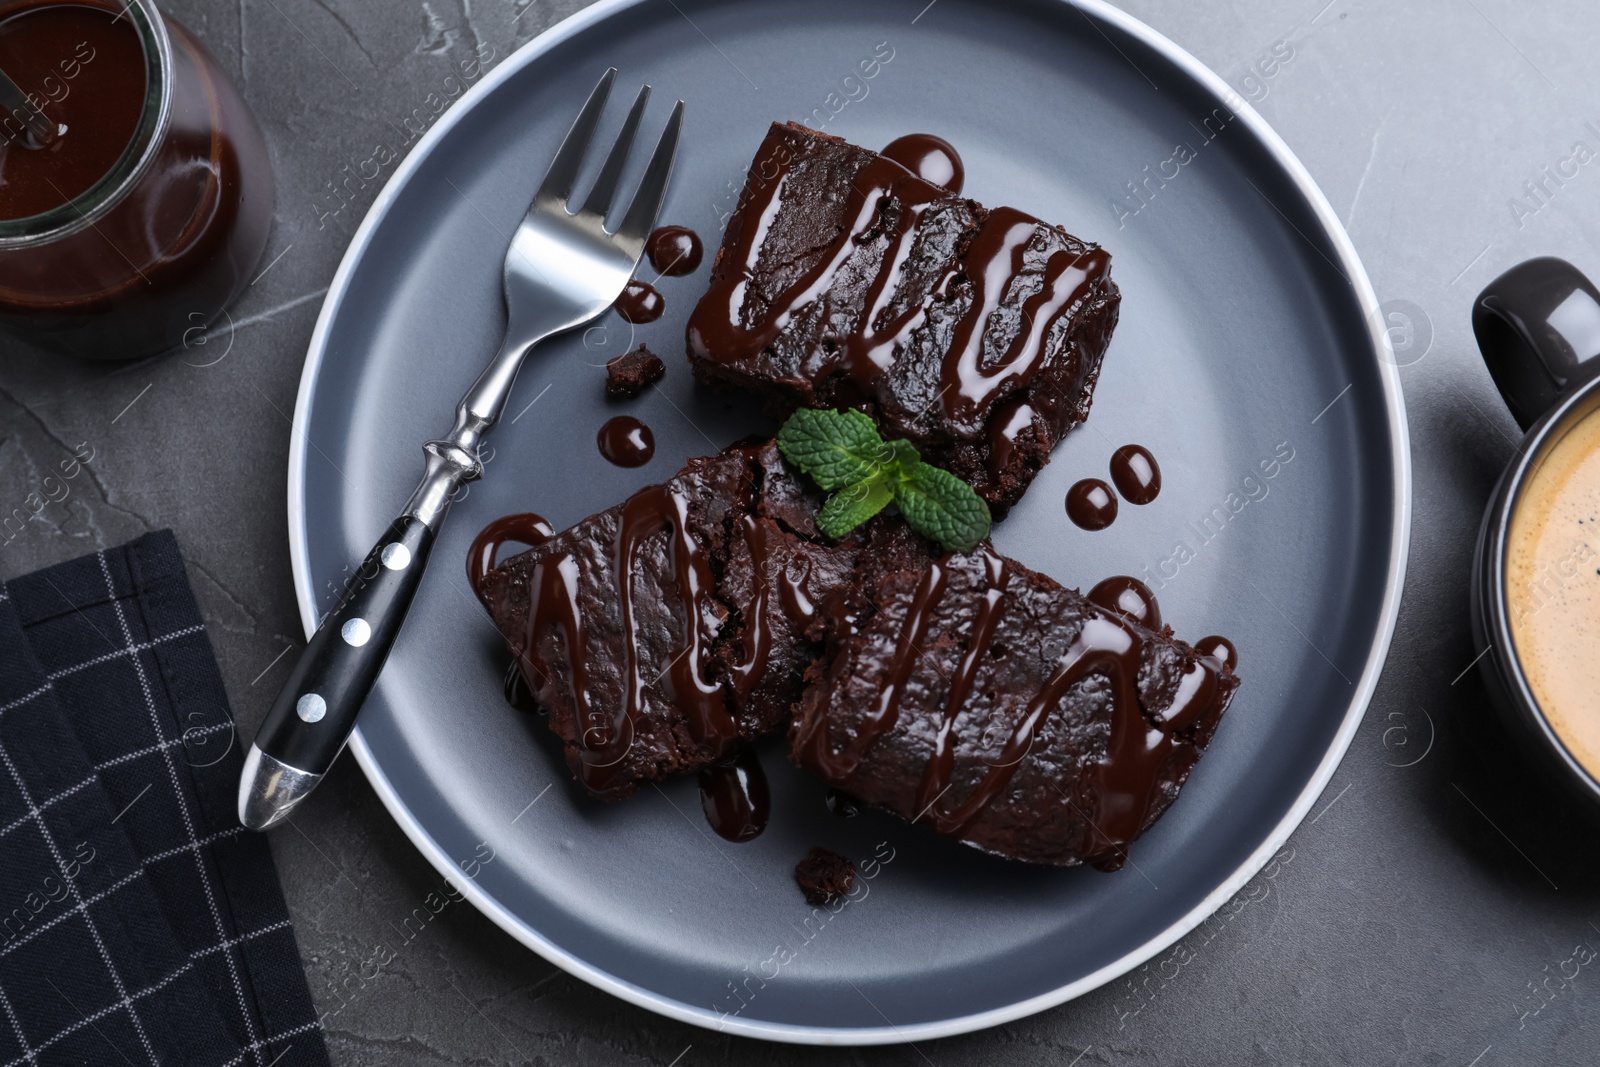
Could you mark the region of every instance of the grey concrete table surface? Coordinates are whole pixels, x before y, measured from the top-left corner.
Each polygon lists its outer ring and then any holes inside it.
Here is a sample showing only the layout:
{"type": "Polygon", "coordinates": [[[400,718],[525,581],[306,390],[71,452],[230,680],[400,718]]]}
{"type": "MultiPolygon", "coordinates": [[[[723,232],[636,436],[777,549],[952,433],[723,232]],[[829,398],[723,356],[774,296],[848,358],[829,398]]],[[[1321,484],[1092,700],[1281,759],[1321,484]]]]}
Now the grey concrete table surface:
{"type": "MultiPolygon", "coordinates": [[[[1324,796],[1276,862],[1215,917],[1145,968],[1063,1007],[990,1031],[909,1047],[840,1051],[764,1045],[672,1023],[593,990],[523,948],[463,902],[438,908],[443,883],[394,825],[351,759],[343,759],[302,816],[271,839],[333,1061],[340,1065],[831,1063],[916,1064],[1429,1064],[1469,1066],[1592,1063],[1600,1040],[1600,879],[1595,828],[1501,754],[1475,670],[1467,613],[1467,576],[1481,509],[1520,436],[1478,358],[1467,320],[1472,295],[1499,271],[1528,256],[1554,253],[1600,276],[1600,164],[1587,162],[1600,145],[1599,9],[1589,0],[1229,0],[1126,0],[1124,6],[1216,69],[1274,125],[1309,168],[1346,224],[1396,329],[1415,466],[1415,518],[1405,598],[1388,666],[1362,729],[1324,796]],[[433,918],[398,951],[396,930],[418,907],[433,918]]],[[[84,478],[0,551],[0,576],[12,576],[165,526],[177,530],[240,726],[253,733],[301,640],[285,535],[285,465],[297,380],[319,304],[352,233],[388,172],[366,181],[357,169],[388,124],[420,107],[467,54],[504,56],[583,4],[564,0],[279,0],[225,4],[172,0],[169,10],[198,33],[231,70],[265,127],[279,184],[275,228],[261,273],[223,326],[195,334],[187,351],[138,365],[77,366],[0,341],[0,505],[20,504],[61,454],[84,441],[95,449],[84,478]]]]}

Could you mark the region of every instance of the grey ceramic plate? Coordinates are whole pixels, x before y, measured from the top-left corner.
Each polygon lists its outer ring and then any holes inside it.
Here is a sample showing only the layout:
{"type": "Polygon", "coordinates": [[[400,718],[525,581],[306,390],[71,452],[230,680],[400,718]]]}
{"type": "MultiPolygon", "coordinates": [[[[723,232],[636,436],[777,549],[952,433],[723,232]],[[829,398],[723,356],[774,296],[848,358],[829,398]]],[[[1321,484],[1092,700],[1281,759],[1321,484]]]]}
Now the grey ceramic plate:
{"type": "Polygon", "coordinates": [[[338,272],[314,336],[299,397],[290,473],[291,538],[297,591],[307,630],[341,578],[403,502],[421,468],[420,442],[448,427],[454,402],[499,340],[502,250],[565,126],[606,65],[658,89],[647,124],[659,124],[674,97],[687,100],[686,133],[663,218],[698,230],[712,250],[768,121],[796,117],[869,147],[914,130],[942,134],[964,153],[969,196],[1030,211],[1109,247],[1125,302],[1088,424],[1072,434],[994,538],[1004,551],[1076,587],[1117,572],[1145,576],[1180,635],[1228,634],[1241,650],[1243,689],[1183,795],[1118,874],[1034,869],[990,858],[875,813],[844,821],[825,811],[821,784],[788,767],[777,745],[761,751],[775,793],[771,826],[753,843],[734,845],[708,834],[691,780],[607,808],[579,796],[541,722],[503,702],[499,640],[466,586],[467,542],[491,518],[530,509],[566,526],[764,423],[748,404],[697,391],[683,359],[682,327],[707,271],[660,283],[669,307],[661,321],[632,329],[615,317],[537,352],[525,368],[483,480],[455,505],[414,609],[351,748],[414,843],[501,926],[540,954],[613,994],[679,1019],[756,1036],[813,1043],[895,1042],[977,1029],[1058,1004],[1139,964],[1207,917],[1271,857],[1326,785],[1364,710],[1392,633],[1408,534],[1409,468],[1399,387],[1363,270],[1328,204],[1287,148],[1216,76],[1147,28],[1099,2],[790,0],[762,3],[600,2],[545,34],[487,75],[415,147],[376,202],[338,272]],[[605,417],[600,364],[637,340],[670,358],[664,386],[628,407],[655,429],[656,459],[635,471],[607,465],[593,443],[605,417]],[[1165,471],[1161,497],[1092,535],[1066,522],[1063,493],[1079,477],[1105,474],[1112,449],[1131,440],[1151,447],[1165,471]],[[790,876],[796,859],[819,843],[858,859],[887,856],[861,900],[812,920],[790,876]]]}

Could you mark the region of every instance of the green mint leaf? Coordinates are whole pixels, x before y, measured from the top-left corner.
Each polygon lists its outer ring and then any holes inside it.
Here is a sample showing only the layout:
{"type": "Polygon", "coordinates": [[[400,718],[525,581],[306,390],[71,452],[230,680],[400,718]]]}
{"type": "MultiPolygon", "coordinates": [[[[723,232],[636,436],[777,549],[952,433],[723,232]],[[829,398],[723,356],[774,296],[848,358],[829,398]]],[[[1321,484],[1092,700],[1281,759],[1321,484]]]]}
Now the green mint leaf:
{"type": "Polygon", "coordinates": [[[887,457],[884,444],[871,418],[858,410],[799,409],[791,415],[780,430],[777,441],[783,456],[809,475],[820,488],[831,491],[845,487],[884,472],[887,457]]]}
{"type": "Polygon", "coordinates": [[[825,502],[816,517],[817,527],[825,536],[836,539],[841,538],[882,510],[894,496],[889,476],[877,475],[855,482],[832,494],[825,502]]]}
{"type": "Polygon", "coordinates": [[[991,518],[987,504],[968,484],[944,470],[919,461],[908,468],[902,465],[892,487],[894,501],[909,525],[920,534],[940,544],[948,551],[968,552],[989,533],[991,518]]]}
{"type": "Polygon", "coordinates": [[[898,474],[904,475],[923,462],[914,445],[906,440],[900,439],[886,443],[889,460],[885,465],[887,469],[892,464],[899,470],[888,469],[885,471],[892,477],[898,474]]]}

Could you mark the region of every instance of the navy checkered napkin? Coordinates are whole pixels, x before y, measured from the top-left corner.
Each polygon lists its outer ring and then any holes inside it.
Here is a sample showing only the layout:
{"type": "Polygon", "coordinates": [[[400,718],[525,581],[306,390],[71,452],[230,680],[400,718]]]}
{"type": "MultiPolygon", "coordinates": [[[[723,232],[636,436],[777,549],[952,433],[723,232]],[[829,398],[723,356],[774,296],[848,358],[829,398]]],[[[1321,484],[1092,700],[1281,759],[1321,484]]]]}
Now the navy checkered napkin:
{"type": "Polygon", "coordinates": [[[328,1059],[266,840],[239,828],[233,804],[243,759],[215,662],[172,535],[163,532],[17,579],[0,587],[0,1065],[170,1065],[174,1067],[326,1067],[328,1059]]]}

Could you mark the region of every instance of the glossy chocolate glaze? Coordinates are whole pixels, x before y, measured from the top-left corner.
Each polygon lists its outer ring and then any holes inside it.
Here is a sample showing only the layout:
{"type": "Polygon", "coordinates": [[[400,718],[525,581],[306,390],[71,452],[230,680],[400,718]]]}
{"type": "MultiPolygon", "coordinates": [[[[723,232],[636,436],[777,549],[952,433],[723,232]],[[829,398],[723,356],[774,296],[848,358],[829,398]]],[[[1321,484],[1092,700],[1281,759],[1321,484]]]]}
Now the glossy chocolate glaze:
{"type": "Polygon", "coordinates": [[[139,37],[128,20],[109,10],[79,4],[61,4],[27,8],[0,21],[0,69],[43,102],[42,110],[61,133],[49,147],[36,147],[27,136],[6,137],[16,126],[8,120],[0,131],[0,219],[17,219],[47,212],[86,192],[112,168],[127,147],[139,123],[146,92],[146,62],[139,37]],[[51,87],[59,87],[60,100],[50,98],[51,87]]]}
{"type": "Polygon", "coordinates": [[[1195,648],[1201,655],[1209,657],[1225,667],[1230,671],[1236,670],[1238,663],[1238,651],[1230,640],[1220,636],[1209,636],[1196,643],[1195,648]]]}
{"type": "MultiPolygon", "coordinates": [[[[741,702],[751,694],[763,678],[771,651],[770,602],[775,592],[780,611],[799,628],[803,628],[816,615],[816,607],[806,593],[805,584],[810,572],[802,560],[799,569],[782,573],[776,581],[756,582],[754,598],[741,614],[744,621],[743,642],[744,655],[730,667],[729,676],[731,687],[741,702]]],[[[740,521],[745,543],[749,548],[755,574],[764,576],[768,571],[770,556],[774,548],[772,527],[755,515],[745,515],[740,521]]]]}
{"type": "Polygon", "coordinates": [[[508,662],[503,678],[503,695],[508,705],[520,712],[535,714],[542,714],[544,710],[538,703],[536,698],[524,679],[518,661],[513,658],[508,662]]]}
{"type": "Polygon", "coordinates": [[[1064,249],[1051,254],[1043,265],[1042,284],[1016,308],[1022,322],[1000,350],[992,351],[987,329],[1010,290],[1008,282],[1027,267],[1041,221],[1006,206],[988,212],[963,256],[952,259],[943,276],[917,299],[907,299],[898,283],[925,215],[963,204],[945,190],[913,175],[897,161],[875,156],[858,169],[844,192],[846,223],[813,267],[790,282],[781,294],[751,316],[745,310],[745,286],[756,273],[764,235],[783,205],[781,179],[761,183],[742,209],[749,223],[720,254],[732,260],[691,315],[688,332],[691,353],[714,362],[764,348],[776,341],[793,320],[821,298],[864,242],[886,241],[881,268],[872,276],[858,321],[830,341],[813,378],[842,376],[862,398],[871,395],[897,353],[938,307],[945,314],[953,305],[965,308],[950,320],[938,399],[946,419],[969,434],[981,434],[991,407],[1032,375],[1046,352],[1046,342],[1060,319],[1080,303],[1109,269],[1109,254],[1095,246],[1078,255],[1064,249]]]}
{"type": "Polygon", "coordinates": [[[615,465],[628,468],[642,466],[653,457],[655,448],[653,435],[648,426],[633,416],[615,416],[603,424],[597,435],[597,445],[602,456],[615,465]]]}
{"type": "Polygon", "coordinates": [[[688,227],[669,225],[658,228],[650,234],[646,244],[646,254],[651,265],[662,275],[679,276],[690,274],[699,267],[703,257],[703,245],[697,234],[688,227]]]}
{"type": "Polygon", "coordinates": [[[1006,401],[996,412],[989,430],[989,454],[988,463],[990,474],[997,478],[1008,468],[1017,449],[1019,436],[1033,427],[1037,414],[1033,405],[1018,399],[1006,401]]]}
{"type": "Polygon", "coordinates": [[[495,567],[498,554],[503,545],[514,543],[534,548],[555,533],[550,523],[541,516],[533,513],[519,513],[505,516],[490,523],[481,530],[470,546],[466,565],[469,585],[486,606],[484,583],[488,573],[495,567]]]}
{"type": "Polygon", "coordinates": [[[1072,522],[1085,530],[1096,531],[1108,528],[1116,518],[1118,509],[1117,498],[1108,485],[1099,479],[1087,478],[1076,482],[1067,492],[1065,505],[1067,513],[1072,522]]]}
{"type": "Polygon", "coordinates": [[[657,320],[665,310],[665,301],[661,294],[649,284],[632,278],[628,283],[615,302],[614,307],[618,314],[626,321],[633,324],[644,324],[657,320]]]}
{"type": "MultiPolygon", "coordinates": [[[[939,701],[942,711],[914,800],[919,819],[946,836],[961,837],[997,798],[1004,795],[1019,766],[1027,759],[1046,722],[1073,688],[1099,675],[1110,700],[1110,734],[1102,757],[1086,767],[1077,784],[1075,804],[1093,830],[1082,849],[1083,861],[1111,870],[1123,865],[1128,844],[1142,831],[1163,780],[1162,767],[1191,729],[1216,716],[1228,689],[1218,686],[1222,663],[1203,656],[1190,656],[1176,677],[1165,707],[1146,707],[1141,699],[1140,680],[1152,631],[1123,613],[1123,596],[1109,597],[1113,590],[1149,599],[1133,606],[1160,625],[1154,597],[1130,578],[1103,584],[1102,592],[1120,608],[1089,611],[1029,702],[974,786],[956,803],[942,799],[955,783],[955,725],[986,659],[1007,652],[994,644],[997,626],[1008,608],[1014,564],[985,545],[966,557],[944,556],[925,570],[900,620],[880,697],[838,749],[830,745],[826,715],[817,715],[794,739],[797,761],[833,781],[847,781],[880,738],[896,728],[902,695],[915,665],[935,641],[949,642],[951,634],[933,635],[928,632],[954,568],[981,575],[980,598],[974,615],[961,614],[964,646],[939,701]]],[[[957,596],[971,598],[969,578],[957,596]]],[[[926,727],[921,719],[912,733],[920,739],[926,727]]]]}
{"type": "Polygon", "coordinates": [[[896,139],[883,149],[880,154],[900,164],[918,177],[955,195],[961,192],[964,182],[964,166],[954,146],[942,138],[929,134],[909,134],[896,139]]]}
{"type": "Polygon", "coordinates": [[[770,793],[764,771],[755,753],[746,749],[730,760],[714,764],[700,771],[698,777],[703,812],[710,826],[719,836],[734,842],[748,841],[759,835],[766,827],[770,814],[770,793]]]}
{"type": "Polygon", "coordinates": [[[518,653],[526,675],[566,679],[573,695],[580,725],[577,776],[593,793],[618,795],[633,783],[621,767],[644,709],[642,693],[646,685],[660,685],[679,713],[690,740],[697,748],[716,753],[726,752],[740,734],[718,682],[707,680],[709,649],[719,627],[714,599],[714,578],[709,559],[687,523],[690,501],[686,493],[664,484],[641,490],[622,504],[611,548],[613,573],[617,575],[621,663],[604,665],[621,676],[622,700],[610,715],[591,707],[590,663],[584,652],[590,645],[577,594],[582,562],[571,550],[543,556],[534,568],[529,586],[532,608],[528,614],[528,632],[518,653]],[[647,540],[666,530],[675,589],[685,630],[666,664],[639,662],[633,582],[638,556],[647,540]],[[560,662],[549,662],[541,650],[536,625],[553,625],[561,632],[560,662]]]}
{"type": "Polygon", "coordinates": [[[1155,459],[1149,450],[1137,444],[1129,444],[1117,449],[1112,456],[1110,467],[1112,481],[1123,498],[1136,505],[1145,505],[1155,500],[1161,489],[1161,473],[1155,459]]]}
{"type": "Polygon", "coordinates": [[[1163,626],[1158,602],[1154,594],[1144,582],[1130,576],[1113,576],[1102,581],[1092,588],[1086,597],[1089,601],[1107,610],[1119,613],[1151,631],[1160,631],[1163,626]]]}
{"type": "MultiPolygon", "coordinates": [[[[503,545],[514,544],[535,547],[554,534],[553,527],[541,516],[530,512],[505,516],[490,523],[475,537],[469,548],[466,565],[469,586],[485,607],[489,607],[485,592],[485,579],[496,564],[497,557],[503,545]]],[[[542,713],[543,709],[523,677],[516,651],[512,648],[513,658],[508,663],[503,676],[503,695],[508,705],[519,711],[527,713],[542,713]]]]}

